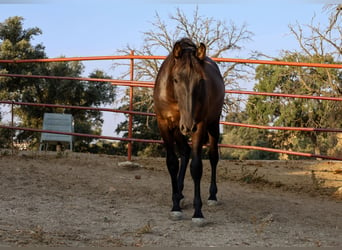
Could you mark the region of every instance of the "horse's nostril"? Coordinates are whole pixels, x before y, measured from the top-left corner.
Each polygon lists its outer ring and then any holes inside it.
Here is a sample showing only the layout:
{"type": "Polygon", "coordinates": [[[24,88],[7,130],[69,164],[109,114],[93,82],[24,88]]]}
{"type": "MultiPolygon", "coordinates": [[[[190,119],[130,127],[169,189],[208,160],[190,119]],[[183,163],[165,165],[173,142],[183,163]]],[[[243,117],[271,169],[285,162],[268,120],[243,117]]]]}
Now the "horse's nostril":
{"type": "Polygon", "coordinates": [[[191,129],[187,128],[183,123],[180,127],[180,129],[181,133],[185,135],[189,134],[190,130],[191,129]]]}
{"type": "Polygon", "coordinates": [[[186,127],[182,124],[180,127],[180,129],[183,134],[186,133],[186,127]]]}

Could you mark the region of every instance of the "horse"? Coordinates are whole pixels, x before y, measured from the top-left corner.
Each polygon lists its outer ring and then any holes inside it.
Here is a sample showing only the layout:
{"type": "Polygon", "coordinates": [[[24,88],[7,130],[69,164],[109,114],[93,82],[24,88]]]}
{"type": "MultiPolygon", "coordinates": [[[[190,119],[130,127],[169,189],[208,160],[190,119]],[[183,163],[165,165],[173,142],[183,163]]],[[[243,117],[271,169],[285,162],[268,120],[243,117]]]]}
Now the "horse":
{"type": "Polygon", "coordinates": [[[219,135],[219,122],[224,101],[224,92],[225,88],[223,78],[217,65],[213,60],[206,56],[206,47],[202,42],[198,47],[188,38],[182,38],[175,43],[172,50],[163,62],[157,74],[153,93],[154,105],[158,126],[166,151],[166,165],[171,178],[172,192],[172,208],[170,214],[170,220],[181,220],[183,216],[180,204],[183,197],[184,179],[187,166],[191,156],[190,170],[194,185],[194,198],[193,203],[194,211],[192,222],[199,225],[205,223],[202,211],[202,203],[200,185],[203,171],[202,158],[202,147],[209,142],[209,157],[211,168],[211,181],[209,191],[208,205],[217,205],[217,197],[216,170],[219,159],[218,145],[219,135]],[[179,150],[180,164],[176,153],[174,143],[179,150]],[[191,147],[187,141],[191,140],[191,147]]]}

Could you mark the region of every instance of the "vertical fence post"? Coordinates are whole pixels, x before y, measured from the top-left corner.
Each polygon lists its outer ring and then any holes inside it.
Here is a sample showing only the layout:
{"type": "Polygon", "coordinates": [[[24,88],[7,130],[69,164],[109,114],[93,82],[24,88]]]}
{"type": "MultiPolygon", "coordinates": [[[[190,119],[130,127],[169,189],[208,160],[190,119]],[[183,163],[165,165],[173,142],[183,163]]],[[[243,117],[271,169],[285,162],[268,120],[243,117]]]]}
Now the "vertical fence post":
{"type": "MultiPolygon", "coordinates": [[[[12,101],[11,104],[11,126],[13,129],[14,125],[14,101],[12,101]]],[[[14,129],[10,130],[12,131],[11,133],[12,141],[11,145],[12,157],[14,154],[14,141],[15,131],[14,129]]]]}
{"type": "MultiPolygon", "coordinates": [[[[129,114],[128,129],[128,138],[132,138],[133,136],[132,128],[133,126],[133,117],[132,113],[129,114]]],[[[129,111],[133,111],[133,86],[130,86],[129,99],[129,111]]],[[[135,59],[131,58],[130,63],[130,81],[133,81],[134,79],[134,60],[135,59]]],[[[131,161],[132,153],[132,141],[129,141],[128,144],[128,151],[127,158],[128,156],[128,161],[131,161]]],[[[130,56],[134,56],[134,50],[131,50],[130,56]]]]}

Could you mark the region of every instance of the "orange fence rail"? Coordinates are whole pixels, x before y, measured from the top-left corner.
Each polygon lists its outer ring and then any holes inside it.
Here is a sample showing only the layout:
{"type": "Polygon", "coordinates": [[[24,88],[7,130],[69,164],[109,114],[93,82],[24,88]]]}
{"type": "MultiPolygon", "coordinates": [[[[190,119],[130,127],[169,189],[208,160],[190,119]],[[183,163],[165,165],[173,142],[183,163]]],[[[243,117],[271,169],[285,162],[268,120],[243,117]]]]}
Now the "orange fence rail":
{"type": "MultiPolygon", "coordinates": [[[[13,60],[0,59],[0,63],[34,63],[55,62],[80,61],[106,60],[112,60],[143,59],[158,60],[162,60],[166,58],[166,56],[153,56],[135,55],[132,52],[131,55],[111,56],[103,56],[81,57],[57,58],[35,59],[11,59],[13,60]]],[[[219,62],[241,63],[248,64],[262,64],[277,65],[288,66],[309,67],[332,68],[342,69],[342,65],[340,64],[313,63],[293,62],[278,61],[264,60],[240,59],[234,58],[212,58],[214,61],[219,62]]]]}

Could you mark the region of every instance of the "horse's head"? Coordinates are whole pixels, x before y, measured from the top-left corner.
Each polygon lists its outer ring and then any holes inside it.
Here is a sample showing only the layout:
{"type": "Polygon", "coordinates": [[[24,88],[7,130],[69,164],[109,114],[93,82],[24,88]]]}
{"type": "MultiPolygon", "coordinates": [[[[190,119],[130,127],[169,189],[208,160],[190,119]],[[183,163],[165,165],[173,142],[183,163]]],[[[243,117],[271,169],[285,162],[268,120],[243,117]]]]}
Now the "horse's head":
{"type": "Polygon", "coordinates": [[[205,112],[203,107],[206,107],[206,88],[203,69],[203,62],[206,56],[206,49],[205,45],[201,43],[197,48],[190,39],[183,39],[175,43],[173,50],[173,54],[175,62],[170,77],[173,84],[175,98],[178,103],[180,114],[180,121],[179,126],[180,130],[184,135],[196,132],[198,123],[202,121],[202,117],[205,112]]]}

